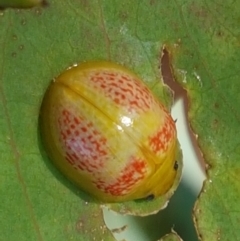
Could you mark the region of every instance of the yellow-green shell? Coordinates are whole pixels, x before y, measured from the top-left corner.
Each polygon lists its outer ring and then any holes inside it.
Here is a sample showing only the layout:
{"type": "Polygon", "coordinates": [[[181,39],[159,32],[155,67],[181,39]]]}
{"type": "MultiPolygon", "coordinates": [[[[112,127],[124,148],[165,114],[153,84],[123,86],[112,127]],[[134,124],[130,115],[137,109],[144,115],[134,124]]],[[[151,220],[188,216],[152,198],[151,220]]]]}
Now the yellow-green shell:
{"type": "Polygon", "coordinates": [[[146,86],[134,73],[119,65],[108,62],[86,62],[70,68],[65,71],[52,82],[45,94],[41,109],[40,123],[41,133],[46,150],[50,158],[62,173],[83,190],[102,201],[109,202],[117,202],[144,198],[151,195],[156,197],[165,193],[170,189],[176,176],[174,165],[176,160],[177,143],[175,123],[163,105],[157,100],[146,86]]]}

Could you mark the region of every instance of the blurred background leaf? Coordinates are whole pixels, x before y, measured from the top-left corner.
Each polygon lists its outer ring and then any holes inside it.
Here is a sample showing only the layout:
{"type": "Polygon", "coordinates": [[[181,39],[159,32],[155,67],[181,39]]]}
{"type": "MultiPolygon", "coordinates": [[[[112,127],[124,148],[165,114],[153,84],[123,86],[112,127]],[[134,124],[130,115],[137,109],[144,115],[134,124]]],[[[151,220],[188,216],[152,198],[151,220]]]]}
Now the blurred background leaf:
{"type": "Polygon", "coordinates": [[[47,6],[47,2],[44,0],[0,0],[0,8],[4,9],[7,8],[29,8],[39,6],[47,6]]]}

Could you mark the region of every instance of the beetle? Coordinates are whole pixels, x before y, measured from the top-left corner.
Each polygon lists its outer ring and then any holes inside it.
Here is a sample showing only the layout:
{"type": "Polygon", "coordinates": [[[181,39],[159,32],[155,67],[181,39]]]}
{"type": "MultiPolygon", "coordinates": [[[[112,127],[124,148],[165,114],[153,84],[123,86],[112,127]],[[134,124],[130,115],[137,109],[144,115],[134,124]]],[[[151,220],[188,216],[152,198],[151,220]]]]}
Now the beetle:
{"type": "Polygon", "coordinates": [[[80,63],[69,68],[52,81],[44,96],[40,113],[40,131],[46,151],[49,157],[60,171],[81,189],[102,202],[119,202],[145,198],[149,197],[154,198],[164,194],[171,188],[176,176],[176,170],[177,140],[175,123],[168,111],[139,77],[127,68],[116,63],[105,61],[91,61],[80,63]]]}

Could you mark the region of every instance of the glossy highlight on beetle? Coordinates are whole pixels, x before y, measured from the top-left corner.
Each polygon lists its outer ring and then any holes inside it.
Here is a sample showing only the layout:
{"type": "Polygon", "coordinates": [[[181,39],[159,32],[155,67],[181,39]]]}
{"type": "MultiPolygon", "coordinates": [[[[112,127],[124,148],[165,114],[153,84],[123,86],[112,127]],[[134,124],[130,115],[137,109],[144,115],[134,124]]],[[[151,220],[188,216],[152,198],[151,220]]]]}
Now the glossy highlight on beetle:
{"type": "Polygon", "coordinates": [[[89,62],[81,63],[66,70],[51,83],[44,97],[40,114],[40,125],[42,137],[48,155],[62,173],[83,190],[101,201],[108,202],[118,202],[159,196],[167,192],[172,186],[177,173],[176,166],[177,142],[175,124],[167,110],[151,92],[140,78],[123,66],[114,63],[102,61],[103,62],[89,62]]]}

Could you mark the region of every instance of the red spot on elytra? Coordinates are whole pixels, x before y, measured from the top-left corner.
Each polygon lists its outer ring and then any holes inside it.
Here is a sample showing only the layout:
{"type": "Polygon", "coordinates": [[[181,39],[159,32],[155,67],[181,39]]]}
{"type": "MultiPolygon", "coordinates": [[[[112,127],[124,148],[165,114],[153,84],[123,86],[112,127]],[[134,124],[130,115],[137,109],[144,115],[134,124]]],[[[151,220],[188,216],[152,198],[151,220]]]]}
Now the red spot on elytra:
{"type": "Polygon", "coordinates": [[[60,140],[65,151],[65,159],[77,170],[85,171],[92,174],[95,179],[94,184],[101,190],[106,193],[116,196],[125,195],[132,190],[133,187],[144,178],[147,172],[147,165],[145,161],[141,159],[132,157],[123,169],[119,171],[118,175],[116,175],[116,179],[109,182],[107,177],[104,174],[104,168],[106,168],[108,157],[107,141],[94,126],[93,123],[86,120],[82,117],[73,115],[73,113],[65,109],[61,111],[61,115],[58,120],[59,129],[61,130],[61,135],[60,140]],[[78,135],[75,135],[77,131],[78,135]]]}
{"type": "Polygon", "coordinates": [[[125,195],[130,192],[135,185],[142,180],[143,180],[147,172],[147,165],[145,161],[137,158],[131,158],[130,162],[126,165],[122,171],[120,171],[120,176],[116,177],[116,180],[112,183],[110,184],[101,179],[97,180],[96,185],[97,187],[105,192],[115,196],[125,195]]]}
{"type": "Polygon", "coordinates": [[[106,159],[108,155],[108,151],[106,145],[107,142],[105,137],[102,136],[99,131],[95,128],[93,124],[82,117],[74,115],[69,111],[65,109],[61,111],[61,115],[58,119],[58,123],[61,135],[60,140],[65,151],[65,157],[68,162],[77,170],[81,169],[81,170],[93,173],[100,168],[102,168],[106,159]]]}
{"type": "Polygon", "coordinates": [[[94,88],[97,88],[99,92],[101,92],[108,98],[114,102],[115,104],[123,106],[131,112],[134,111],[138,112],[143,111],[150,109],[152,105],[155,101],[151,94],[149,89],[139,80],[135,78],[130,75],[117,71],[111,70],[109,71],[105,70],[103,71],[92,71],[89,78],[92,83],[94,88]]]}
{"type": "Polygon", "coordinates": [[[164,123],[156,133],[149,138],[149,140],[150,148],[151,148],[153,152],[157,153],[162,152],[166,152],[172,140],[175,139],[176,134],[175,125],[172,119],[169,115],[165,115],[165,121],[164,123]]]}

